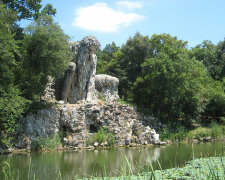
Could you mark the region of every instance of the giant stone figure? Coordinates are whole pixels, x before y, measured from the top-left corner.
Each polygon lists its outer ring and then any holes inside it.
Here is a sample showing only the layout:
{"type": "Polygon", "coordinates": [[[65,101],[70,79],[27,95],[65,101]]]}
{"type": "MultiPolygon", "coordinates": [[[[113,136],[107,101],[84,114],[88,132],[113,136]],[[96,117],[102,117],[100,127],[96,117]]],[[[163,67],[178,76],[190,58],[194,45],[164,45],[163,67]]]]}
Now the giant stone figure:
{"type": "Polygon", "coordinates": [[[73,53],[74,51],[74,60],[73,58],[74,63],[70,63],[69,67],[64,76],[63,81],[62,99],[65,103],[67,102],[72,103],[76,103],[80,101],[86,101],[90,102],[94,100],[95,98],[95,93],[94,95],[95,87],[95,78],[97,61],[97,57],[95,53],[95,52],[100,46],[100,44],[96,38],[92,36],[85,36],[80,42],[75,44],[71,43],[70,43],[72,50],[73,53]]]}

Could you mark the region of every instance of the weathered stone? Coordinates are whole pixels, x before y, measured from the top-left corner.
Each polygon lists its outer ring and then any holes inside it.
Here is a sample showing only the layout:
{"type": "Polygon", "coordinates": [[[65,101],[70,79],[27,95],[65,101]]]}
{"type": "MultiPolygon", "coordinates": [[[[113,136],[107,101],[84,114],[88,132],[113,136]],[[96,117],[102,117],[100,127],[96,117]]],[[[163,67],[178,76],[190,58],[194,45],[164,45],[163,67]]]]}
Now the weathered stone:
{"type": "Polygon", "coordinates": [[[161,146],[165,146],[166,144],[166,142],[160,142],[160,143],[161,146]]]}
{"type": "Polygon", "coordinates": [[[203,142],[204,141],[208,142],[206,141],[212,141],[212,137],[207,137],[203,138],[203,142]]]}
{"type": "Polygon", "coordinates": [[[68,94],[69,94],[73,80],[74,72],[75,72],[76,64],[74,62],[70,62],[69,64],[69,68],[68,69],[65,73],[63,83],[64,81],[62,95],[62,99],[66,104],[67,102],[68,94]]]}
{"type": "Polygon", "coordinates": [[[72,107],[68,104],[54,109],[48,109],[39,111],[38,115],[31,114],[25,118],[20,119],[19,123],[22,128],[19,128],[18,134],[18,138],[20,142],[17,143],[17,147],[24,148],[28,148],[33,141],[39,137],[47,137],[62,130],[62,134],[66,134],[67,136],[62,138],[65,146],[78,147],[82,147],[86,146],[86,140],[96,132],[102,127],[107,128],[110,132],[114,134],[117,145],[129,145],[132,143],[141,144],[160,143],[158,134],[156,134],[155,130],[143,125],[141,120],[137,119],[132,119],[128,114],[133,113],[136,117],[138,113],[134,110],[130,110],[129,106],[125,107],[121,105],[108,103],[100,104],[92,103],[87,104],[76,104],[76,106],[72,107]],[[112,112],[117,106],[117,111],[121,112],[119,116],[112,112]],[[105,115],[110,114],[111,118],[105,115]]]}
{"type": "Polygon", "coordinates": [[[105,101],[115,101],[119,98],[118,94],[118,90],[119,80],[115,77],[104,74],[100,74],[95,76],[95,87],[98,92],[107,100],[105,101]]]}
{"type": "Polygon", "coordinates": [[[68,98],[68,102],[72,103],[76,103],[77,101],[84,100],[90,102],[94,100],[95,98],[94,94],[95,86],[95,77],[97,61],[97,57],[95,53],[95,52],[100,46],[99,42],[98,41],[95,37],[91,36],[87,36],[80,41],[79,45],[77,58],[76,65],[76,78],[75,76],[74,81],[72,84],[70,92],[68,98]]]}
{"type": "Polygon", "coordinates": [[[159,134],[155,134],[157,133],[153,134],[152,133],[152,138],[153,144],[160,144],[159,134]]]}
{"type": "Polygon", "coordinates": [[[98,41],[95,37],[91,36],[86,36],[79,42],[69,42],[70,48],[72,52],[72,62],[69,63],[69,66],[63,77],[57,82],[57,98],[65,101],[66,104],[68,102],[73,104],[76,103],[82,103],[86,101],[91,102],[95,99],[95,77],[97,61],[97,57],[95,52],[100,46],[98,41]]]}
{"type": "Polygon", "coordinates": [[[54,88],[55,84],[55,79],[53,77],[49,76],[48,77],[48,82],[45,88],[44,93],[44,95],[40,98],[43,100],[49,101],[54,100],[55,100],[55,86],[54,88]]]}
{"type": "Polygon", "coordinates": [[[60,105],[62,105],[66,103],[62,100],[61,100],[56,103],[60,105]]]}
{"type": "Polygon", "coordinates": [[[131,142],[131,138],[126,138],[125,143],[125,145],[129,145],[131,142]]]}

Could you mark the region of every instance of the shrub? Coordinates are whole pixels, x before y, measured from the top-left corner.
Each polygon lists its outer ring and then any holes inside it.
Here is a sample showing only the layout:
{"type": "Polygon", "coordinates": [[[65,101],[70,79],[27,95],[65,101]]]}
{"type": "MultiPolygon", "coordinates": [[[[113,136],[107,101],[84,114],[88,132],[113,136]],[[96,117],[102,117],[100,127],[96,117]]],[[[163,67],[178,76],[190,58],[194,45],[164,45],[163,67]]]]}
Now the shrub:
{"type": "Polygon", "coordinates": [[[213,138],[217,138],[222,136],[224,134],[223,129],[223,127],[218,125],[219,124],[217,124],[213,122],[212,124],[211,122],[211,133],[213,138]]]}
{"type": "Polygon", "coordinates": [[[36,139],[36,140],[32,142],[31,147],[32,150],[43,151],[48,151],[55,150],[62,146],[60,136],[57,134],[53,134],[55,135],[52,135],[48,137],[40,137],[36,139]]]}
{"type": "Polygon", "coordinates": [[[113,134],[108,131],[108,129],[104,128],[101,127],[98,131],[98,132],[93,134],[93,136],[89,137],[88,141],[87,139],[87,144],[90,145],[94,145],[95,142],[98,142],[99,144],[105,142],[109,143],[106,145],[111,146],[115,144],[115,139],[113,134]]]}

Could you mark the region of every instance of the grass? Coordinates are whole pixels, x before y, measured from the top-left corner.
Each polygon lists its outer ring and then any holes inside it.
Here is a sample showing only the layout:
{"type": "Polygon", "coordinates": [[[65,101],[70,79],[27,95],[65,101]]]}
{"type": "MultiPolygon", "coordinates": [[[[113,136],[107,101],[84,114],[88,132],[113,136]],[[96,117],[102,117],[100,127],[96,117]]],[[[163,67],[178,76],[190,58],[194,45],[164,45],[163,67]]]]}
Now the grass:
{"type": "Polygon", "coordinates": [[[182,127],[163,129],[162,132],[160,134],[161,139],[164,140],[168,140],[175,141],[179,142],[184,141],[202,140],[205,138],[212,137],[210,138],[217,139],[221,139],[225,138],[225,125],[223,125],[215,123],[211,123],[210,126],[206,127],[199,127],[192,130],[188,129],[185,128],[181,126],[182,127]],[[169,129],[178,129],[174,132],[173,132],[169,129]]]}
{"type": "Polygon", "coordinates": [[[95,141],[96,142],[99,144],[107,142],[107,146],[111,146],[115,144],[115,139],[113,134],[109,132],[106,128],[101,127],[97,132],[98,133],[94,133],[93,136],[92,136],[88,138],[86,143],[89,145],[94,145],[95,141]]]}
{"type": "Polygon", "coordinates": [[[31,147],[32,150],[41,151],[52,151],[57,149],[61,147],[62,147],[61,139],[59,135],[58,134],[54,134],[48,137],[40,137],[36,139],[36,140],[32,142],[31,147]]]}

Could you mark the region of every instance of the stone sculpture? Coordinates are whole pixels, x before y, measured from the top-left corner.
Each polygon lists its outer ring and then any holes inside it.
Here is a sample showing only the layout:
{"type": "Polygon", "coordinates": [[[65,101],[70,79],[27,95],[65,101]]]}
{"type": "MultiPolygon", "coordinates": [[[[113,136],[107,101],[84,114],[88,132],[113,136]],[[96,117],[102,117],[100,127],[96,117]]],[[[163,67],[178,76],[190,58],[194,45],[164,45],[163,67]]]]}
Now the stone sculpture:
{"type": "Polygon", "coordinates": [[[71,87],[73,80],[75,70],[76,66],[77,65],[73,62],[71,62],[70,61],[69,66],[68,70],[65,73],[65,77],[64,82],[62,94],[62,100],[65,102],[63,103],[67,103],[68,95],[71,88],[71,87]]]}
{"type": "Polygon", "coordinates": [[[72,53],[73,51],[72,57],[72,61],[74,61],[70,63],[69,67],[64,76],[63,81],[62,100],[64,100],[64,102],[68,102],[73,104],[82,101],[92,102],[95,98],[94,92],[95,90],[95,78],[97,61],[97,57],[95,53],[95,52],[100,46],[100,44],[96,38],[92,36],[86,36],[78,43],[69,42],[70,46],[72,53]]]}
{"type": "MultiPolygon", "coordinates": [[[[116,145],[126,145],[135,146],[138,144],[146,145],[152,143],[158,145],[162,144],[159,139],[159,135],[154,130],[147,126],[152,119],[140,116],[133,108],[128,105],[123,105],[119,103],[113,103],[119,98],[118,91],[119,80],[115,77],[104,74],[96,75],[97,58],[95,52],[100,45],[96,38],[92,36],[87,36],[79,42],[69,42],[70,48],[72,52],[71,62],[69,63],[68,68],[61,79],[55,84],[53,83],[53,79],[49,79],[49,83],[47,87],[45,99],[50,101],[56,93],[56,99],[64,101],[58,101],[58,108],[53,108],[40,110],[38,114],[30,114],[25,118],[21,118],[17,123],[23,126],[17,130],[18,138],[18,142],[16,146],[20,148],[30,148],[32,143],[36,141],[40,137],[49,137],[50,135],[59,133],[59,131],[63,132],[64,146],[80,148],[88,146],[87,140],[102,127],[106,127],[114,135],[116,145]],[[107,102],[103,103],[95,102],[95,89],[103,95],[107,102]],[[75,105],[66,105],[67,102],[75,105]],[[54,92],[53,87],[57,87],[56,88],[54,92]],[[77,103],[81,101],[86,103],[77,103]]],[[[94,146],[107,146],[107,142],[103,142],[102,145],[95,141],[94,146]]]]}
{"type": "Polygon", "coordinates": [[[104,74],[100,74],[95,76],[95,87],[98,92],[102,93],[102,94],[106,100],[107,101],[115,101],[119,98],[118,94],[118,90],[119,80],[115,77],[104,74]]]}

